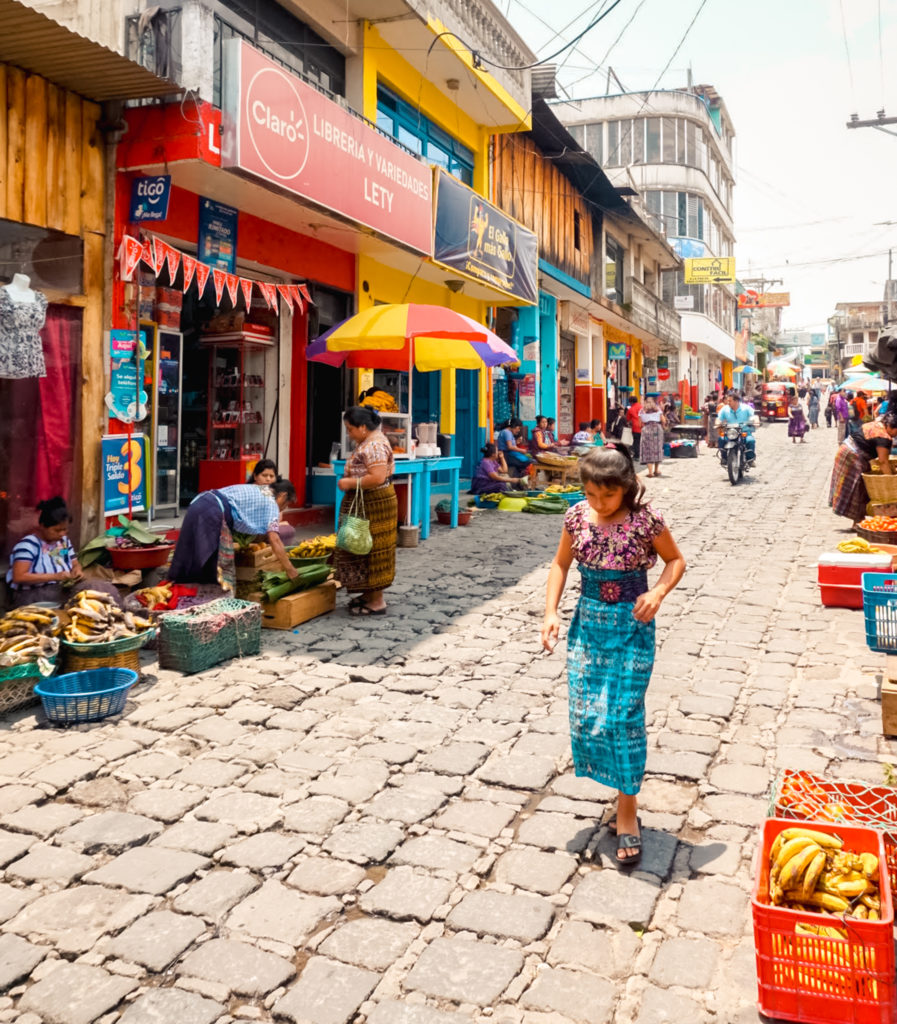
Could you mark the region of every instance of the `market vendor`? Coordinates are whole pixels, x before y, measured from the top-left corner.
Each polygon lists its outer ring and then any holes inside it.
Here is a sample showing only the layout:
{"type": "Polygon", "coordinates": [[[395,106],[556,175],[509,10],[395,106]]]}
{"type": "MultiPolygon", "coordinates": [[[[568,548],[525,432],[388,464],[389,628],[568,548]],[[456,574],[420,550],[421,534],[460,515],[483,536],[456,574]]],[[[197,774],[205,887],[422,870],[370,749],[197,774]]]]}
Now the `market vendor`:
{"type": "Polygon", "coordinates": [[[18,542],[12,550],[6,580],[11,592],[13,606],[17,607],[40,602],[61,606],[67,597],[62,584],[80,580],[82,572],[73,545],[68,536],[71,518],[64,499],[60,495],[38,503],[39,518],[36,529],[18,542]]]}
{"type": "MultiPolygon", "coordinates": [[[[265,458],[259,460],[252,469],[247,482],[262,488],[273,497],[271,487],[280,477],[277,471],[276,463],[270,459],[265,458]]],[[[281,517],[278,527],[278,531],[285,545],[291,544],[295,538],[295,527],[281,517]]]]}
{"type": "Polygon", "coordinates": [[[185,583],[216,583],[234,590],[235,582],[232,535],[234,530],[253,535],[265,535],[275,555],[290,579],[298,575],[286,552],[278,529],[281,513],[287,504],[295,501],[295,489],[289,480],[281,479],[270,485],[270,495],[254,484],[235,485],[204,492],[197,496],[187,510],[168,572],[169,581],[185,583]]]}
{"type": "Polygon", "coordinates": [[[499,432],[497,445],[498,449],[504,456],[511,473],[529,472],[532,462],[527,449],[523,444],[521,440],[523,429],[522,421],[518,418],[514,417],[503,423],[498,428],[499,432]]]}
{"type": "Polygon", "coordinates": [[[470,494],[486,494],[504,492],[509,490],[513,487],[520,486],[526,487],[528,480],[526,476],[516,477],[509,474],[503,455],[497,449],[495,444],[487,443],[481,450],[483,457],[477,466],[472,480],[470,494]]]}
{"type": "Polygon", "coordinates": [[[897,435],[897,412],[888,412],[877,420],[863,424],[857,434],[849,434],[839,447],[836,454],[830,486],[829,503],[835,514],[849,518],[855,525],[864,518],[869,497],[863,480],[863,473],[870,473],[872,460],[876,458],[883,475],[893,475],[890,459],[893,440],[897,435]]]}

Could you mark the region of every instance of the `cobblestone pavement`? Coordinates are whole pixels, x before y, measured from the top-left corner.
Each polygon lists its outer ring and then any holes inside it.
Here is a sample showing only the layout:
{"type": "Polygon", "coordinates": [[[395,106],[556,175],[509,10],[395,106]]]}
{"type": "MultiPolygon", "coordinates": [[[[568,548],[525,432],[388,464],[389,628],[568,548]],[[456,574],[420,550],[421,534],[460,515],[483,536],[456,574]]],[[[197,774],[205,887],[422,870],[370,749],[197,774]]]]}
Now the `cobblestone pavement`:
{"type": "Polygon", "coordinates": [[[641,798],[646,848],[640,870],[624,876],[609,859],[615,845],[600,823],[608,817],[609,790],[571,774],[562,653],[540,654],[538,637],[546,569],[561,527],[557,519],[485,512],[458,532],[437,527],[424,547],[401,551],[389,617],[359,622],[340,610],[288,634],[265,630],[262,654],[188,678],[158,670],[151,660],[123,720],[64,732],[38,727],[30,712],[3,726],[0,746],[0,1022],[210,1024],[238,1019],[323,1024],[464,1024],[472,1022],[635,1024],[757,1021],[749,894],[756,831],[775,770],[788,765],[877,781],[893,750],[881,737],[876,677],[883,658],[866,650],[860,613],[820,609],[815,582],[815,557],[845,535],[824,503],[835,433],[822,428],[803,446],[790,445],[781,425],[761,430],[759,468],[743,486],[731,488],[713,457],[669,463],[648,491],[685,551],[690,571],[660,613],[658,665],[649,691],[649,768],[641,798]]]}

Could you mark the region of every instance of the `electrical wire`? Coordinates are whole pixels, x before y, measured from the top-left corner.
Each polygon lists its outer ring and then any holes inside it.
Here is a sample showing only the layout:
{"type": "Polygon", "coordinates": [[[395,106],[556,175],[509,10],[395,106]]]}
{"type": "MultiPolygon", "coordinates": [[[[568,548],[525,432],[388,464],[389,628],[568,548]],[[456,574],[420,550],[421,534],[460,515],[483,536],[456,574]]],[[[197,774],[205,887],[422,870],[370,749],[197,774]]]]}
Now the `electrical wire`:
{"type": "Polygon", "coordinates": [[[883,54],[882,10],[881,0],[878,0],[878,42],[880,73],[881,105],[883,110],[885,105],[885,76],[883,54]]]}
{"type": "Polygon", "coordinates": [[[856,99],[854,79],[847,32],[844,5],[844,0],[839,0],[842,34],[844,42],[850,88],[852,105],[856,110],[856,99]]]}
{"type": "Polygon", "coordinates": [[[604,66],[612,53],[645,4],[646,0],[640,0],[634,11],[605,53],[590,72],[569,84],[568,89],[573,89],[577,85],[586,80],[594,74],[598,73],[604,70],[604,66]]]}

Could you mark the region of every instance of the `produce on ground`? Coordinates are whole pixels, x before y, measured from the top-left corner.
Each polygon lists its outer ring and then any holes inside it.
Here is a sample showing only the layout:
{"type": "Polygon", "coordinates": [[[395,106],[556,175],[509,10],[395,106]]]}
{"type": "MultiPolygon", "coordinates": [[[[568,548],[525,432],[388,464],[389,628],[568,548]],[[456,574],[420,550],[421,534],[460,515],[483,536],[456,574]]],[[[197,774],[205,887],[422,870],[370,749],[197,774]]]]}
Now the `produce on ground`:
{"type": "Polygon", "coordinates": [[[565,514],[569,507],[568,502],[562,497],[545,493],[527,499],[526,505],[522,510],[523,512],[541,514],[565,514]]]}
{"type": "Polygon", "coordinates": [[[268,546],[266,542],[262,542],[255,539],[255,535],[242,533],[238,531],[234,531],[232,535],[234,543],[235,552],[246,552],[251,553],[263,550],[268,546]]]}
{"type": "Polygon", "coordinates": [[[893,517],[879,516],[865,518],[858,524],[859,528],[872,532],[897,532],[897,518],[893,517]]]}
{"type": "Polygon", "coordinates": [[[840,542],[837,546],[837,550],[843,553],[869,554],[878,553],[879,549],[872,545],[863,538],[857,538],[840,542]]]}
{"type": "Polygon", "coordinates": [[[327,535],[319,535],[310,540],[306,540],[288,550],[289,558],[321,557],[333,553],[336,546],[336,533],[327,535]]]}
{"type": "Polygon", "coordinates": [[[503,492],[497,492],[493,493],[480,495],[480,500],[483,501],[498,503],[507,495],[503,492]]]}
{"type": "Polygon", "coordinates": [[[158,606],[165,606],[167,609],[172,597],[172,585],[169,583],[163,583],[154,587],[144,588],[135,592],[134,595],[138,601],[142,604],[150,611],[154,610],[158,606]]]}
{"type": "Polygon", "coordinates": [[[298,574],[295,579],[290,579],[285,571],[279,571],[263,572],[259,574],[258,582],[267,602],[273,603],[293,592],[311,588],[327,580],[332,572],[329,566],[317,564],[298,568],[298,574]]]}
{"type": "Polygon", "coordinates": [[[769,897],[772,904],[796,910],[872,920],[880,920],[879,861],[872,853],[853,853],[843,848],[843,842],[838,836],[803,827],[796,826],[784,829],[777,837],[769,852],[769,897]]]}
{"type": "Polygon", "coordinates": [[[18,608],[6,614],[0,621],[0,668],[7,668],[36,661],[54,656],[58,651],[58,642],[54,634],[58,631],[59,619],[54,613],[38,606],[29,605],[18,608]]]}
{"type": "Polygon", "coordinates": [[[108,562],[107,549],[112,547],[127,548],[154,547],[162,545],[171,546],[170,542],[124,515],[119,515],[118,526],[111,528],[104,533],[90,541],[79,552],[78,559],[81,565],[85,567],[98,562],[108,562]]]}
{"type": "Polygon", "coordinates": [[[86,644],[104,643],[138,635],[153,626],[152,622],[120,608],[109,594],[97,591],[83,590],[73,597],[66,606],[71,622],[64,628],[63,635],[69,643],[86,644]]]}
{"type": "Polygon", "coordinates": [[[554,484],[546,487],[545,492],[550,494],[553,493],[579,493],[581,490],[581,486],[575,485],[560,485],[554,484]]]}
{"type": "Polygon", "coordinates": [[[832,794],[824,788],[811,780],[796,775],[787,777],[783,781],[776,802],[777,807],[805,818],[815,818],[834,823],[850,820],[851,816],[847,807],[840,802],[832,798],[832,794]]]}

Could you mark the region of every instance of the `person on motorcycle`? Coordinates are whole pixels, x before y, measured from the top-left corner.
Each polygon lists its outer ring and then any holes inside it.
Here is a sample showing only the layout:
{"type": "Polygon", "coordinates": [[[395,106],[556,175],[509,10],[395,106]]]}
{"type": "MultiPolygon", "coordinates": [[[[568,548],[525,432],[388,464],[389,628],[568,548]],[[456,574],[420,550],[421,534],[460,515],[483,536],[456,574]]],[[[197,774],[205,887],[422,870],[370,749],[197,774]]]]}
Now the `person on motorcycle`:
{"type": "Polygon", "coordinates": [[[727,398],[727,403],[718,413],[716,424],[721,433],[728,424],[736,424],[744,426],[748,432],[745,441],[747,465],[752,466],[755,462],[756,455],[755,440],[752,430],[759,424],[754,410],[741,402],[740,397],[736,391],[730,391],[727,398]]]}

